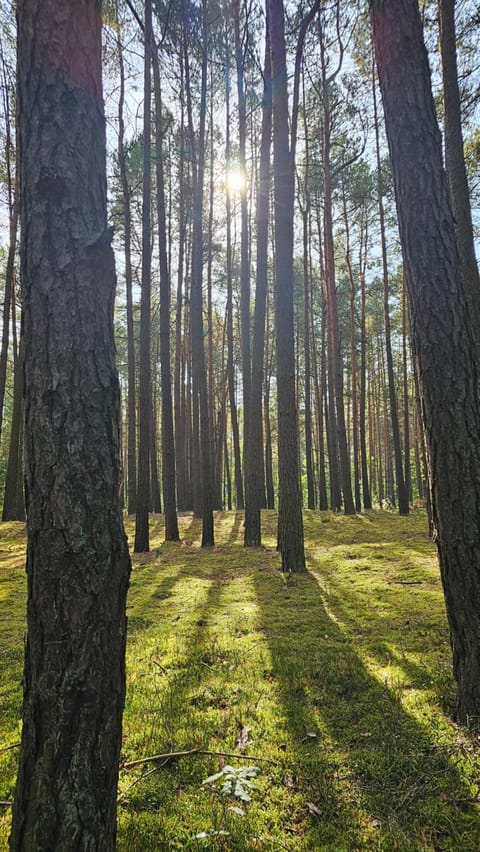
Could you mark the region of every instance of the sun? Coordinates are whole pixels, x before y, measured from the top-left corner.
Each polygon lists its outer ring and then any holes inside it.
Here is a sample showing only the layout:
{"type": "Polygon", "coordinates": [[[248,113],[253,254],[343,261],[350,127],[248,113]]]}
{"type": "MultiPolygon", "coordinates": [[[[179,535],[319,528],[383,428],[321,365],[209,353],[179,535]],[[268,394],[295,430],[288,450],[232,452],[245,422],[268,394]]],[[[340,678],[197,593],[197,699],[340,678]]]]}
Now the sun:
{"type": "Polygon", "coordinates": [[[226,185],[227,191],[231,194],[242,194],[246,188],[246,181],[244,172],[238,167],[233,167],[228,169],[226,175],[226,185]]]}

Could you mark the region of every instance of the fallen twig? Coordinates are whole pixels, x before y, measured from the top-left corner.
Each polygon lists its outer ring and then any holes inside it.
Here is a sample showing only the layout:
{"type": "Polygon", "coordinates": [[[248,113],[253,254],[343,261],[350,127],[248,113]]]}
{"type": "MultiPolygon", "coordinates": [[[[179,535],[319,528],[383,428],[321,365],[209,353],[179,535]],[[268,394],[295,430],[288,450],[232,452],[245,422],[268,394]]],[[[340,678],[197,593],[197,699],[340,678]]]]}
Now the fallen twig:
{"type": "Polygon", "coordinates": [[[0,748],[0,752],[4,752],[12,749],[20,747],[21,743],[19,742],[17,742],[10,745],[3,747],[0,748]]]}
{"type": "Polygon", "coordinates": [[[175,759],[186,756],[197,755],[236,758],[242,760],[265,762],[274,765],[286,765],[288,761],[279,761],[256,755],[248,755],[223,751],[213,751],[195,748],[192,749],[149,756],[120,764],[120,770],[127,770],[146,763],[162,760],[166,762],[171,759],[175,759]]]}

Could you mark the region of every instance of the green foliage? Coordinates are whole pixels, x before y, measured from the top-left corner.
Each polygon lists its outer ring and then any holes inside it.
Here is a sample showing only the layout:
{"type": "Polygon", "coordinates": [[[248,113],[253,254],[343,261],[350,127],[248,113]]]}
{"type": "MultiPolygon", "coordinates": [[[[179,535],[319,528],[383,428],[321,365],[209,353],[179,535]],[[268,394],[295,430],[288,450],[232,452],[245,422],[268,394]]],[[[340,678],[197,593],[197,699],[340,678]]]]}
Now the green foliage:
{"type": "MultiPolygon", "coordinates": [[[[404,520],[389,512],[371,512],[349,518],[334,513],[304,512],[309,575],[285,578],[279,571],[275,546],[276,512],[263,513],[264,548],[243,549],[242,513],[216,513],[216,548],[200,550],[200,523],[187,514],[180,516],[182,544],[165,543],[162,518],[152,520],[152,553],[135,556],[129,600],[128,684],[119,790],[119,851],[146,852],[156,850],[322,850],[477,850],[480,845],[479,787],[480,764],[478,732],[458,729],[449,717],[454,698],[448,631],[434,548],[427,536],[423,512],[404,520]],[[229,779],[231,786],[239,780],[251,801],[243,802],[220,787],[229,779]],[[130,760],[174,753],[172,757],[127,768],[130,760]],[[260,767],[253,792],[246,783],[252,765],[260,767]],[[195,753],[179,756],[175,753],[194,749],[195,753]]],[[[2,526],[0,562],[1,646],[1,749],[19,741],[24,615],[23,528],[16,523],[2,526]]],[[[0,800],[12,799],[16,749],[0,750],[0,800]]],[[[10,809],[1,807],[0,848],[6,848],[10,809]]]]}
{"type": "MultiPolygon", "coordinates": [[[[210,776],[201,783],[206,784],[214,784],[221,781],[221,786],[220,790],[223,795],[230,796],[234,796],[244,802],[251,802],[251,797],[248,791],[254,789],[255,783],[251,779],[256,777],[260,770],[255,766],[250,766],[237,768],[227,765],[220,771],[210,776]]],[[[236,812],[243,816],[243,811],[236,809],[236,812]]]]}

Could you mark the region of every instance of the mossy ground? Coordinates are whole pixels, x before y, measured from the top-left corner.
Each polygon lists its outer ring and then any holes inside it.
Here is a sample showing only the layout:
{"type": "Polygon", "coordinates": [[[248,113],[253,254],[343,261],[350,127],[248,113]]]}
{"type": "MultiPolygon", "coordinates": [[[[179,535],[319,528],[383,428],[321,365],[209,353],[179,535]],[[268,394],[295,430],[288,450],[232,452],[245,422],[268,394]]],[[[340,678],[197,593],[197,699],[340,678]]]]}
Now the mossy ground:
{"type": "MultiPolygon", "coordinates": [[[[322,850],[478,850],[480,846],[480,752],[478,734],[455,727],[449,716],[454,698],[448,633],[434,547],[427,538],[425,516],[417,512],[405,520],[389,512],[372,512],[350,518],[328,513],[304,512],[309,575],[287,578],[279,572],[275,541],[275,512],[264,513],[264,548],[245,550],[241,513],[217,513],[215,549],[200,550],[200,524],[189,515],[180,516],[182,544],[164,544],[162,518],[152,519],[151,554],[134,556],[129,602],[128,691],[124,722],[123,763],[148,756],[197,748],[213,752],[236,752],[239,730],[249,728],[248,761],[198,754],[121,770],[118,850],[322,850]],[[252,764],[260,768],[251,802],[244,804],[201,782],[225,763],[237,766],[252,764]],[[244,816],[231,808],[241,805],[244,816]]],[[[24,621],[23,531],[21,525],[5,524],[0,529],[0,749],[19,740],[24,621]]],[[[17,749],[0,750],[0,800],[12,798],[17,749]]],[[[10,810],[0,807],[0,848],[6,848],[10,810]]],[[[132,538],[132,521],[126,524],[132,538]]]]}

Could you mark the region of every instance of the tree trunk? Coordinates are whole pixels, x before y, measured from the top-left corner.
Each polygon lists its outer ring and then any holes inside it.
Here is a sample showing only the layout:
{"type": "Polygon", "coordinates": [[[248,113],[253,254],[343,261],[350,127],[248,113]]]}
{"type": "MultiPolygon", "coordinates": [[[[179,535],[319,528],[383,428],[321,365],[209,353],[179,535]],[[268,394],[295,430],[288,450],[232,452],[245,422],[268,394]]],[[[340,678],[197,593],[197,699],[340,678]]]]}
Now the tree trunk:
{"type": "Polygon", "coordinates": [[[194,405],[198,404],[199,416],[202,522],[202,547],[213,546],[214,541],[212,478],[212,465],[210,457],[208,394],[204,342],[202,282],[203,278],[203,205],[204,183],[207,68],[208,55],[207,50],[207,1],[202,0],[202,59],[200,112],[193,217],[193,230],[191,305],[192,368],[194,405]]]}
{"type": "MultiPolygon", "coordinates": [[[[244,509],[244,494],[240,442],[240,435],[237,412],[234,355],[233,312],[233,263],[231,193],[227,180],[226,197],[226,274],[227,292],[226,315],[227,359],[226,367],[231,425],[233,442],[233,455],[236,508],[244,509]]],[[[231,129],[230,96],[230,55],[228,29],[226,27],[225,40],[226,62],[225,85],[226,117],[226,143],[225,152],[227,165],[231,160],[231,143],[230,139],[231,129]]]]}
{"type": "Polygon", "coordinates": [[[289,146],[288,118],[288,91],[283,0],[269,0],[271,40],[272,79],[276,81],[272,96],[273,116],[275,227],[275,312],[277,375],[279,505],[278,522],[278,544],[282,559],[282,570],[291,573],[299,573],[306,570],[304,550],[302,506],[299,471],[298,434],[298,424],[295,400],[295,370],[293,292],[293,226],[294,204],[294,169],[289,146]]]}
{"type": "Polygon", "coordinates": [[[9,90],[9,82],[5,62],[2,55],[2,70],[4,94],[3,98],[4,106],[5,136],[5,166],[9,207],[9,241],[5,274],[4,301],[2,315],[2,332],[0,352],[0,440],[2,432],[8,358],[10,315],[14,283],[14,279],[19,209],[19,168],[15,168],[15,178],[12,177],[12,155],[14,151],[12,140],[10,95],[9,90]]]}
{"type": "Polygon", "coordinates": [[[385,332],[385,348],[387,367],[387,380],[390,410],[395,468],[395,475],[398,499],[399,514],[404,516],[409,513],[409,501],[405,481],[402,457],[397,397],[395,383],[391,337],[390,306],[389,302],[390,294],[387,252],[383,198],[383,184],[382,180],[377,103],[375,68],[373,63],[372,68],[372,84],[377,170],[377,198],[379,217],[382,258],[384,322],[385,332]]]}
{"type": "Polygon", "coordinates": [[[240,0],[234,0],[232,7],[234,26],[235,52],[237,87],[238,117],[239,169],[244,179],[240,192],[241,238],[240,255],[240,316],[242,371],[243,405],[244,417],[244,431],[248,436],[251,389],[251,357],[250,334],[250,291],[248,203],[246,177],[246,103],[244,73],[244,53],[243,40],[240,30],[240,0]]]}
{"type": "Polygon", "coordinates": [[[465,293],[477,330],[480,329],[480,286],[471,213],[469,189],[464,154],[461,108],[457,66],[455,20],[455,0],[439,0],[438,4],[443,88],[444,122],[445,164],[455,225],[457,243],[462,267],[462,276],[465,293]]]}
{"type": "Polygon", "coordinates": [[[367,347],[366,324],[366,287],[365,276],[362,272],[360,281],[361,293],[360,349],[360,389],[359,410],[360,432],[360,450],[362,481],[363,505],[366,510],[370,510],[372,506],[368,465],[366,427],[367,405],[367,347]]]}
{"type": "Polygon", "coordinates": [[[350,241],[350,233],[345,188],[343,184],[343,206],[346,246],[346,262],[350,284],[349,314],[350,318],[351,364],[352,404],[352,428],[353,446],[354,480],[355,508],[357,512],[361,511],[360,468],[359,461],[358,408],[358,392],[356,331],[355,306],[357,292],[355,278],[351,262],[350,241]]]}
{"type": "Polygon", "coordinates": [[[325,456],[324,401],[326,394],[326,368],[325,345],[325,310],[322,311],[320,371],[318,367],[318,358],[312,317],[311,320],[312,328],[311,332],[312,348],[312,356],[314,372],[316,413],[318,456],[319,478],[319,508],[322,512],[328,509],[325,456]]]}
{"type": "Polygon", "coordinates": [[[326,426],[327,449],[329,473],[330,508],[334,511],[340,511],[342,503],[341,487],[337,438],[337,426],[335,408],[335,399],[333,353],[331,344],[329,303],[326,282],[326,273],[323,248],[323,229],[321,219],[320,204],[317,209],[317,225],[319,244],[321,278],[323,283],[324,313],[324,323],[326,330],[325,338],[326,346],[325,370],[324,374],[326,382],[323,403],[324,410],[323,415],[326,426]]]}
{"type": "Polygon", "coordinates": [[[311,355],[310,332],[310,317],[311,313],[310,294],[309,232],[309,202],[302,214],[303,226],[303,258],[304,300],[303,328],[304,344],[304,368],[305,372],[304,385],[304,413],[305,435],[305,454],[307,485],[307,505],[309,509],[315,509],[315,491],[313,461],[313,431],[311,397],[311,355]]]}
{"type": "Polygon", "coordinates": [[[265,440],[265,470],[266,492],[266,509],[275,509],[275,495],[273,475],[273,458],[272,435],[270,415],[270,376],[266,377],[266,384],[264,404],[265,440]]]}
{"type": "Polygon", "coordinates": [[[156,185],[160,275],[160,357],[161,393],[162,477],[163,503],[165,519],[165,541],[179,541],[179,534],[176,507],[176,486],[175,451],[170,356],[170,278],[167,252],[165,198],[163,158],[162,106],[160,72],[157,48],[155,44],[152,51],[155,106],[156,185]]]}
{"type": "Polygon", "coordinates": [[[156,398],[157,394],[156,389],[152,399],[150,431],[150,511],[159,515],[162,511],[162,507],[160,489],[160,480],[158,466],[158,453],[157,449],[158,441],[158,432],[156,412],[157,407],[156,398]]]}
{"type": "Polygon", "coordinates": [[[265,470],[263,454],[263,431],[262,394],[264,377],[266,308],[268,289],[268,237],[269,221],[270,165],[272,110],[271,72],[268,5],[265,40],[264,84],[262,108],[262,122],[257,199],[256,224],[256,235],[257,239],[255,304],[252,359],[250,414],[248,428],[248,449],[245,453],[245,474],[246,496],[244,542],[245,546],[261,546],[261,508],[266,505],[265,490],[265,470]]]}
{"type": "Polygon", "coordinates": [[[115,850],[116,792],[125,686],[126,595],[130,565],[119,500],[120,462],[120,402],[113,341],[114,260],[106,218],[106,173],[105,132],[101,80],[101,4],[68,0],[21,0],[17,1],[23,304],[24,313],[28,601],[22,741],[10,841],[11,850],[115,850]]]}
{"type": "Polygon", "coordinates": [[[214,99],[215,93],[213,65],[210,70],[210,82],[209,163],[209,201],[207,239],[207,360],[208,364],[207,375],[208,404],[210,447],[212,493],[212,507],[217,510],[222,508],[222,501],[217,489],[216,468],[217,449],[216,442],[214,346],[214,315],[213,292],[213,260],[214,248],[213,244],[214,212],[216,207],[215,188],[215,131],[214,116],[215,112],[214,99]]]}
{"type": "Polygon", "coordinates": [[[131,249],[132,235],[131,210],[131,195],[127,172],[124,142],[124,119],[125,77],[120,24],[118,18],[118,2],[116,2],[117,32],[117,46],[120,80],[120,88],[118,110],[118,158],[123,200],[123,215],[126,299],[128,376],[127,383],[127,418],[128,422],[127,435],[127,507],[128,515],[136,513],[137,469],[136,456],[137,448],[136,407],[136,393],[135,342],[132,287],[133,282],[131,249]]]}
{"type": "Polygon", "coordinates": [[[410,432],[409,368],[408,357],[408,333],[407,310],[407,297],[405,283],[403,279],[402,294],[402,351],[403,381],[403,398],[404,402],[403,419],[404,443],[405,473],[405,485],[408,502],[413,502],[411,475],[411,466],[410,451],[411,447],[410,432]]]}
{"type": "Polygon", "coordinates": [[[187,468],[187,451],[186,447],[187,439],[186,416],[184,402],[185,384],[181,377],[185,369],[184,342],[182,334],[183,303],[184,299],[183,287],[184,269],[184,257],[186,249],[185,192],[185,178],[184,155],[185,137],[184,114],[183,69],[182,53],[180,55],[181,92],[180,97],[180,141],[181,147],[179,161],[178,183],[179,187],[178,218],[178,261],[175,318],[174,394],[175,449],[177,492],[177,502],[179,511],[185,511],[188,505],[187,468]]]}
{"type": "Polygon", "coordinates": [[[350,460],[348,450],[345,420],[344,397],[343,364],[339,323],[336,284],[333,227],[331,156],[331,115],[328,89],[331,81],[327,78],[324,35],[319,21],[319,28],[322,80],[323,103],[322,163],[323,167],[324,215],[325,273],[327,299],[327,310],[331,356],[331,375],[330,379],[335,399],[336,428],[337,432],[335,441],[338,445],[344,513],[348,515],[355,513],[351,482],[350,460]]]}
{"type": "Polygon", "coordinates": [[[17,171],[12,209],[10,211],[9,234],[9,244],[5,276],[5,282],[4,299],[2,321],[2,339],[0,353],[0,439],[2,434],[4,404],[6,384],[8,354],[9,336],[10,317],[15,274],[14,276],[19,206],[18,189],[18,168],[17,171]]]}
{"type": "Polygon", "coordinates": [[[142,266],[139,373],[139,440],[138,463],[138,485],[136,503],[135,552],[149,552],[149,523],[151,468],[150,452],[151,446],[152,397],[151,378],[151,67],[152,45],[152,0],[145,0],[144,57],[144,108],[143,131],[143,185],[142,208],[142,266]]]}
{"type": "Polygon", "coordinates": [[[416,0],[371,0],[373,33],[387,126],[412,323],[413,348],[417,362],[437,544],[452,642],[454,671],[458,686],[457,713],[459,720],[467,722],[480,716],[480,527],[478,513],[480,498],[480,408],[475,329],[462,274],[463,269],[456,246],[454,221],[450,207],[447,182],[443,169],[441,139],[435,115],[427,57],[423,41],[420,16],[416,0]]]}
{"type": "MultiPolygon", "coordinates": [[[[2,521],[9,521],[14,520],[21,521],[25,519],[23,492],[22,448],[23,444],[22,436],[23,428],[23,387],[24,383],[23,368],[23,346],[21,342],[14,364],[13,409],[12,413],[10,436],[2,516],[2,521]]],[[[14,310],[12,320],[14,325],[16,321],[14,310]]]]}

